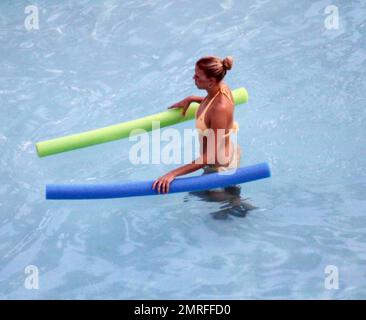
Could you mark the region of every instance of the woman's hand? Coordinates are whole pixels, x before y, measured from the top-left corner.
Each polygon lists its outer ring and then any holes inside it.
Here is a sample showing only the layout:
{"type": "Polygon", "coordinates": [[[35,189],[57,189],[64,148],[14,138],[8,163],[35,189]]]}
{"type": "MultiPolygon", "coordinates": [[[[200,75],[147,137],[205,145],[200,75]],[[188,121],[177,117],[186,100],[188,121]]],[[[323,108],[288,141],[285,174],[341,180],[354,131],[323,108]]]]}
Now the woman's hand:
{"type": "Polygon", "coordinates": [[[170,109],[183,108],[182,113],[182,114],[184,117],[190,105],[193,101],[193,100],[190,96],[174,104],[167,108],[170,109]]]}
{"type": "Polygon", "coordinates": [[[170,183],[174,180],[176,176],[174,173],[170,172],[163,176],[156,179],[154,183],[153,184],[152,189],[157,189],[158,193],[168,193],[169,191],[169,187],[170,183]]]}

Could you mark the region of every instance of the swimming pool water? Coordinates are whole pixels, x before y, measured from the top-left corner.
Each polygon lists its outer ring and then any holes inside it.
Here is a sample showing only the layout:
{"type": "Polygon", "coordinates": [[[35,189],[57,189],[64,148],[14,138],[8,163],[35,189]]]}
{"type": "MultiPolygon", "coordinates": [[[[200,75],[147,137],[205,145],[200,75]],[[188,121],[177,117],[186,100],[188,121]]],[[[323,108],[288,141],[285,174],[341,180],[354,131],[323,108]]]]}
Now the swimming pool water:
{"type": "MultiPolygon", "coordinates": [[[[27,1],[2,1],[0,5],[0,146],[1,150],[0,199],[0,299],[364,299],[366,299],[366,89],[365,64],[366,5],[361,1],[250,0],[194,1],[64,1],[58,4],[44,0],[31,2],[39,9],[39,29],[27,30],[25,25],[27,1]],[[249,90],[250,102],[235,110],[235,118],[240,124],[238,139],[243,151],[242,166],[267,161],[271,164],[272,178],[242,185],[239,196],[209,197],[204,194],[175,194],[163,196],[91,201],[44,201],[45,183],[112,182],[155,179],[177,165],[150,164],[132,165],[127,155],[132,143],[126,139],[44,158],[37,158],[34,144],[39,141],[101,127],[163,111],[171,104],[190,94],[203,95],[194,85],[192,78],[196,59],[209,54],[234,57],[234,66],[225,80],[232,89],[244,86],[249,90]],[[25,268],[31,265],[39,271],[39,289],[27,289],[25,268]],[[339,28],[327,29],[328,5],[336,6],[339,14],[339,28]],[[339,289],[327,287],[327,266],[334,266],[338,272],[339,289]]],[[[181,130],[194,127],[193,121],[174,126],[181,130]]]]}

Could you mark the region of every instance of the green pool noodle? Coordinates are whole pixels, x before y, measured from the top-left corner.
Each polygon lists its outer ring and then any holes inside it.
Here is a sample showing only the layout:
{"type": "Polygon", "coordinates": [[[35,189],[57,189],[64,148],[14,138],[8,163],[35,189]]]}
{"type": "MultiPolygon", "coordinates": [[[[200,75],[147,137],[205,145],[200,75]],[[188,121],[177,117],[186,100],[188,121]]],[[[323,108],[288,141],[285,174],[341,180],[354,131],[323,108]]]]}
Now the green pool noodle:
{"type": "MultiPolygon", "coordinates": [[[[170,109],[166,111],[138,119],[117,124],[98,129],[44,141],[36,143],[36,149],[39,157],[43,157],[55,154],[73,150],[90,146],[129,137],[132,130],[138,129],[142,129],[148,132],[152,130],[152,124],[155,120],[160,122],[160,128],[172,125],[196,118],[194,117],[199,104],[194,102],[190,104],[185,116],[181,115],[182,109],[170,109]]],[[[239,88],[232,91],[235,105],[246,103],[248,100],[248,94],[246,88],[239,88]]]]}

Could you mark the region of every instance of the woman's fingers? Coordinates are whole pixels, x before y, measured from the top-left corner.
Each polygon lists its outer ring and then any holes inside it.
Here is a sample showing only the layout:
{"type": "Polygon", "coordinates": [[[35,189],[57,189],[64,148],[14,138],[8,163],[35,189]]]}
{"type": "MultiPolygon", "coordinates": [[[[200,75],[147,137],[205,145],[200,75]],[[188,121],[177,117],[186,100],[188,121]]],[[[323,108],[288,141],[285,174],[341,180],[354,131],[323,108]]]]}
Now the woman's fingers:
{"type": "Polygon", "coordinates": [[[165,192],[166,188],[166,181],[165,178],[162,182],[161,187],[161,193],[165,193],[166,191],[165,192]]]}
{"type": "Polygon", "coordinates": [[[164,178],[161,182],[160,187],[160,192],[158,193],[167,193],[167,191],[168,181],[165,179],[164,178]]]}
{"type": "Polygon", "coordinates": [[[183,116],[185,116],[189,106],[185,107],[184,106],[182,113],[183,116]]]}
{"type": "Polygon", "coordinates": [[[181,104],[179,103],[175,103],[177,104],[174,104],[168,107],[168,109],[173,109],[182,107],[181,106],[181,104]]]}
{"type": "Polygon", "coordinates": [[[168,193],[169,193],[170,189],[170,184],[173,180],[172,178],[168,178],[165,183],[165,192],[168,193]]]}
{"type": "Polygon", "coordinates": [[[161,178],[159,176],[159,178],[155,180],[153,184],[152,189],[155,189],[157,186],[157,191],[159,189],[159,185],[160,181],[161,178]]]}
{"type": "Polygon", "coordinates": [[[154,181],[152,188],[153,189],[157,189],[155,190],[159,193],[168,193],[170,189],[170,182],[168,179],[164,178],[158,178],[158,179],[154,181]]]}
{"type": "Polygon", "coordinates": [[[189,104],[185,106],[184,107],[182,113],[183,116],[185,116],[187,111],[188,110],[190,105],[189,104]]]}
{"type": "Polygon", "coordinates": [[[160,192],[161,185],[161,181],[160,179],[157,183],[156,188],[156,190],[159,194],[160,192]]]}
{"type": "Polygon", "coordinates": [[[166,181],[167,180],[163,179],[160,181],[159,188],[159,193],[164,193],[165,191],[165,185],[166,181]]]}

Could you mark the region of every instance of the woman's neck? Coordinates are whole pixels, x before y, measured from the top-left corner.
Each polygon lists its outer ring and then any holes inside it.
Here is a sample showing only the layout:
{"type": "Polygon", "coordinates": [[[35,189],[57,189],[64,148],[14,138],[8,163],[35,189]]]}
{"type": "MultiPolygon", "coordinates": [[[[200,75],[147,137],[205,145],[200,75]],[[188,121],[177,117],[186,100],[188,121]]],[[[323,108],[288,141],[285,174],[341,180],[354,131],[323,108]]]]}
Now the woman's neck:
{"type": "Polygon", "coordinates": [[[206,89],[207,93],[208,100],[209,99],[210,99],[214,97],[215,95],[220,89],[223,85],[223,84],[224,83],[220,82],[218,83],[211,88],[206,89]]]}

